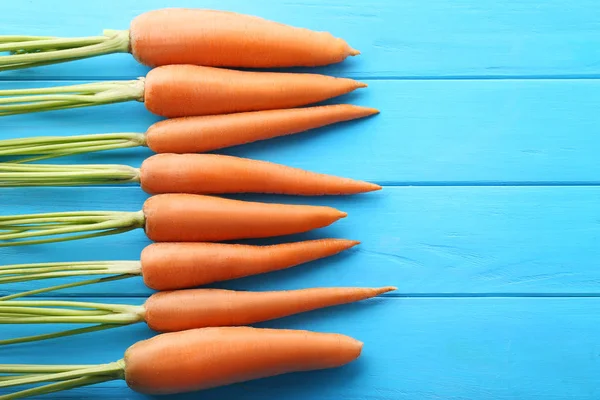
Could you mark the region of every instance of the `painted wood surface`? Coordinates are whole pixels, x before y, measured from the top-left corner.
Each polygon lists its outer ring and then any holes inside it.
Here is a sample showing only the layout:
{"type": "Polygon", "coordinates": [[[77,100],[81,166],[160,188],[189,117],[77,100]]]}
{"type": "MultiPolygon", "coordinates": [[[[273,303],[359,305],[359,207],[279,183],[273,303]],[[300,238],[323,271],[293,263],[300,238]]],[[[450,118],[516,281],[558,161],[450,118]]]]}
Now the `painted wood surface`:
{"type": "MultiPolygon", "coordinates": [[[[275,273],[211,285],[242,290],[275,290],[307,287],[397,285],[398,291],[364,302],[317,311],[258,325],[344,333],[366,342],[360,360],[340,369],[266,379],[172,398],[199,399],[420,399],[599,399],[597,376],[600,369],[599,315],[600,161],[598,155],[600,116],[600,6],[593,0],[429,1],[374,1],[334,0],[318,1],[164,0],[85,2],[34,1],[0,3],[0,34],[28,34],[76,36],[95,35],[105,28],[126,29],[131,18],[143,11],[168,6],[206,7],[243,12],[314,29],[331,31],[361,50],[362,55],[316,72],[362,79],[369,87],[327,103],[346,102],[380,108],[380,115],[288,137],[227,149],[222,153],[267,160],[311,170],[383,183],[383,191],[353,197],[233,196],[242,199],[335,206],[350,215],[332,226],[306,234],[248,242],[262,244],[325,237],[359,239],[363,244],[335,257],[275,273]]],[[[127,131],[143,132],[159,118],[148,113],[140,102],[0,119],[1,138],[127,131]]],[[[116,187],[1,189],[0,215],[69,210],[139,210],[148,196],[135,186],[116,187]]],[[[127,347],[154,334],[141,324],[100,333],[0,349],[0,363],[104,363],[120,358],[127,347]]],[[[0,248],[0,264],[75,260],[138,259],[141,250],[150,243],[141,230],[116,236],[50,245],[0,248]]],[[[126,53],[0,75],[0,89],[60,85],[107,79],[131,79],[148,72],[126,53]]],[[[151,291],[138,278],[54,293],[54,297],[141,305],[151,291]]],[[[114,382],[42,397],[48,399],[145,399],[119,382],[114,382]]],[[[146,148],[62,159],[55,162],[140,164],[150,153],[146,148]]],[[[57,328],[24,325],[16,327],[0,326],[0,339],[57,328]]],[[[41,283],[0,285],[0,296],[65,281],[55,280],[41,283]]]]}

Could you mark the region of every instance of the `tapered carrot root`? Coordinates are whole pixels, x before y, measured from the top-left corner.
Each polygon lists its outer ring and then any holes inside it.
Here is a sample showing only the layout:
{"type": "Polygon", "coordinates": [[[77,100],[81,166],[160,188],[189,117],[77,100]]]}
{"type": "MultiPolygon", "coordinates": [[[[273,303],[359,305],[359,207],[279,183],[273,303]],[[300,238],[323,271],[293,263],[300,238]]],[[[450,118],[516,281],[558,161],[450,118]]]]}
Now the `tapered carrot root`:
{"type": "Polygon", "coordinates": [[[230,12],[199,9],[172,8],[150,11],[137,16],[130,25],[130,37],[131,53],[140,63],[150,66],[173,64],[192,64],[210,66],[243,67],[270,67],[315,66],[337,63],[352,55],[357,55],[358,51],[351,48],[344,40],[334,37],[329,33],[294,27],[253,16],[230,12]]]}
{"type": "Polygon", "coordinates": [[[144,304],[145,312],[144,318],[149,327],[154,330],[160,332],[178,331],[196,328],[223,326],[241,326],[266,321],[322,308],[364,300],[394,290],[394,287],[374,288],[313,288],[298,290],[263,292],[237,291],[217,289],[194,289],[158,292],[150,297],[144,304]]]}
{"type": "Polygon", "coordinates": [[[148,394],[171,394],[201,390],[220,386],[289,373],[339,367],[351,362],[359,357],[363,346],[361,342],[344,335],[295,330],[254,328],[250,327],[222,327],[218,328],[207,328],[162,334],[135,344],[126,351],[124,376],[128,386],[138,392],[148,394]]]}
{"type": "Polygon", "coordinates": [[[149,194],[172,193],[212,194],[247,193],[268,193],[298,195],[344,195],[361,193],[379,190],[380,186],[372,183],[334,176],[316,173],[269,162],[216,154],[158,154],[145,159],[140,169],[140,183],[143,190],[149,194]]]}
{"type": "Polygon", "coordinates": [[[289,268],[318,259],[335,255],[358,244],[356,241],[340,239],[321,239],[264,246],[217,243],[152,243],[141,252],[141,273],[145,284],[153,290],[169,290],[189,288],[221,281],[245,277],[289,268]]]}
{"type": "Polygon", "coordinates": [[[253,238],[260,238],[300,233],[327,226],[348,215],[331,207],[263,203],[242,201],[209,196],[184,194],[163,194],[150,197],[145,201],[143,209],[146,235],[152,240],[158,242],[209,242],[253,238]]]}
{"type": "Polygon", "coordinates": [[[147,109],[152,113],[166,117],[196,116],[276,109],[290,108],[315,103],[351,92],[367,85],[350,79],[314,74],[265,72],[253,72],[187,65],[165,65],[151,70],[146,77],[144,91],[144,102],[147,109]]]}
{"type": "Polygon", "coordinates": [[[346,104],[330,105],[287,109],[244,112],[229,114],[185,117],[162,120],[150,126],[146,133],[146,144],[153,151],[157,153],[200,153],[282,136],[294,134],[336,123],[365,117],[378,113],[376,109],[346,104]]]}

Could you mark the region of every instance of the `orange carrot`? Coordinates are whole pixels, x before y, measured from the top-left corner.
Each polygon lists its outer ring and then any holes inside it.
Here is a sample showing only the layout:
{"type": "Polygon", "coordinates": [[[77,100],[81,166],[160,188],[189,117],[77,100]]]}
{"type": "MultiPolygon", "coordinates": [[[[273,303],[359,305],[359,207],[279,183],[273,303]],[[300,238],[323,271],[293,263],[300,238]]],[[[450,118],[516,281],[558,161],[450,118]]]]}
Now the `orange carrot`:
{"type": "Polygon", "coordinates": [[[331,105],[286,109],[257,111],[228,114],[174,118],[159,121],[148,128],[145,135],[146,143],[151,150],[157,153],[191,153],[206,152],[281,136],[294,134],[336,123],[364,117],[378,113],[376,109],[346,104],[331,105]]]}
{"type": "Polygon", "coordinates": [[[207,115],[249,111],[290,108],[318,102],[347,93],[367,85],[350,79],[314,74],[240,71],[188,65],[167,65],[150,70],[146,77],[144,93],[145,108],[155,114],[170,118],[174,117],[207,115]]]}
{"type": "Polygon", "coordinates": [[[144,304],[144,319],[150,328],[159,332],[177,331],[212,326],[237,326],[253,324],[322,308],[364,300],[397,289],[393,287],[373,288],[339,288],[313,288],[297,290],[262,292],[236,291],[219,289],[193,289],[158,292],[149,297],[144,304]]]}
{"type": "Polygon", "coordinates": [[[0,157],[11,157],[20,156],[17,162],[28,162],[68,155],[145,146],[156,153],[200,153],[302,132],[340,122],[366,117],[379,113],[377,109],[346,104],[329,105],[275,110],[266,110],[216,115],[181,117],[162,120],[151,125],[145,133],[132,133],[128,132],[65,136],[41,136],[32,138],[0,140],[0,157]]]}
{"type": "Polygon", "coordinates": [[[140,183],[142,190],[150,194],[177,193],[202,194],[257,193],[269,193],[295,195],[348,195],[380,190],[381,186],[372,183],[307,171],[269,162],[215,154],[173,154],[165,153],[151,156],[144,161],[139,169],[124,165],[57,165],[8,163],[0,163],[0,187],[47,186],[84,186],[88,185],[140,183]]]}
{"type": "Polygon", "coordinates": [[[396,289],[395,287],[371,288],[351,288],[316,288],[282,291],[260,292],[237,291],[218,289],[192,289],[158,292],[150,296],[142,306],[69,301],[46,301],[42,300],[22,301],[0,301],[0,324],[18,324],[81,323],[96,324],[88,329],[57,332],[50,334],[0,340],[0,345],[23,343],[73,335],[101,329],[105,329],[145,322],[150,329],[159,332],[169,332],[208,327],[227,326],[241,326],[268,321],[322,308],[335,306],[365,300],[396,289]],[[44,316],[39,315],[40,307],[44,308],[44,316]]]}
{"type": "Polygon", "coordinates": [[[0,216],[0,247],[60,242],[122,233],[143,227],[148,238],[156,242],[214,242],[241,239],[270,237],[304,232],[330,225],[348,214],[331,207],[251,202],[208,196],[188,194],[164,194],[152,196],[145,201],[141,212],[89,211],[46,213],[23,215],[0,216]]]}
{"type": "Polygon", "coordinates": [[[185,8],[166,8],[145,12],[135,17],[129,25],[129,30],[106,29],[101,36],[72,38],[49,36],[3,36],[0,45],[0,53],[5,52],[10,54],[0,55],[0,71],[41,66],[115,53],[131,53],[138,62],[151,67],[170,64],[193,64],[206,66],[260,68],[326,65],[341,62],[348,57],[360,54],[343,40],[330,34],[279,23],[255,16],[223,11],[185,8]]]}
{"type": "Polygon", "coordinates": [[[347,195],[380,190],[381,186],[372,183],[316,173],[269,162],[215,154],[157,154],[146,159],[141,165],[139,181],[143,190],[149,194],[170,193],[218,194],[239,193],[268,193],[298,195],[347,195]]]}
{"type": "Polygon", "coordinates": [[[132,390],[146,394],[174,394],[201,390],[290,373],[340,367],[360,357],[363,343],[345,335],[298,330],[243,327],[215,327],[160,334],[149,339],[138,342],[127,349],[123,359],[111,363],[98,365],[0,365],[0,373],[10,373],[0,381],[0,388],[46,383],[33,389],[26,389],[7,395],[11,399],[23,398],[32,394],[32,390],[39,395],[120,379],[124,379],[132,390]]]}
{"type": "Polygon", "coordinates": [[[253,16],[230,12],[196,9],[164,9],[147,12],[136,17],[130,25],[131,52],[138,62],[150,66],[173,64],[190,64],[225,67],[272,67],[319,66],[341,62],[349,56],[359,55],[358,51],[351,48],[344,40],[333,37],[330,33],[314,31],[290,26],[253,16]]]}
{"type": "Polygon", "coordinates": [[[329,207],[251,202],[208,196],[184,194],[165,194],[152,196],[144,202],[145,230],[147,237],[156,242],[209,242],[253,238],[262,238],[304,232],[327,226],[340,219],[346,217],[346,213],[329,207]]]}
{"type": "Polygon", "coordinates": [[[288,373],[339,367],[359,358],[364,343],[343,335],[296,330],[272,329],[245,327],[226,327],[224,328],[207,328],[162,334],[155,337],[135,344],[129,348],[125,354],[125,379],[129,387],[138,392],[148,394],[171,394],[201,390],[215,387],[288,373]]]}
{"type": "MultiPolygon", "coordinates": [[[[333,256],[360,243],[357,241],[330,238],[269,245],[251,245],[220,243],[153,243],[145,247],[141,253],[140,260],[89,261],[6,265],[0,266],[0,284],[69,277],[102,275],[103,277],[71,283],[69,287],[81,286],[141,276],[147,287],[156,290],[172,290],[190,288],[217,282],[282,270],[323,258],[333,256]]],[[[59,290],[64,285],[58,285],[4,296],[0,296],[1,301],[59,290]]]]}
{"type": "Polygon", "coordinates": [[[263,246],[219,243],[154,243],[144,248],[140,256],[142,281],[150,288],[156,290],[169,290],[191,288],[216,282],[235,279],[290,268],[305,263],[337,254],[358,244],[360,242],[341,239],[320,239],[263,246]]]}
{"type": "Polygon", "coordinates": [[[351,92],[368,85],[351,79],[304,73],[260,72],[230,70],[218,68],[188,65],[166,65],[152,69],[144,78],[131,81],[114,81],[66,86],[10,90],[0,90],[0,116],[86,107],[132,101],[142,101],[150,112],[167,118],[190,116],[195,116],[290,108],[315,103],[351,92]]]}

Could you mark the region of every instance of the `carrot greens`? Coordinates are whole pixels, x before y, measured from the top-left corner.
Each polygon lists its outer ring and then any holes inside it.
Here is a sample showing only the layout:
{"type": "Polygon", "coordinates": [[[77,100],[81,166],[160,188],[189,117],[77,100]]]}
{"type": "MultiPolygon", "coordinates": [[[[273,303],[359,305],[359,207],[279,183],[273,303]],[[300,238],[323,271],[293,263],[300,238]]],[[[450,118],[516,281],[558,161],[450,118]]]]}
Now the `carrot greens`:
{"type": "Polygon", "coordinates": [[[19,163],[37,161],[52,158],[101,151],[123,149],[135,147],[146,146],[145,134],[135,133],[123,132],[125,133],[116,133],[96,134],[73,136],[43,136],[31,138],[23,138],[0,140],[0,157],[19,157],[14,160],[10,160],[11,163],[19,163]]]}
{"type": "Polygon", "coordinates": [[[136,100],[143,101],[144,97],[144,77],[136,80],[122,81],[112,81],[40,88],[0,90],[0,116],[6,116],[26,113],[76,108],[123,102],[136,100]]]}
{"type": "Polygon", "coordinates": [[[129,53],[129,30],[105,30],[103,35],[99,36],[72,38],[64,38],[49,36],[20,36],[12,35],[0,36],[0,53],[9,51],[9,55],[0,55],[0,71],[36,67],[68,61],[72,61],[102,55],[114,53],[129,53]]]}

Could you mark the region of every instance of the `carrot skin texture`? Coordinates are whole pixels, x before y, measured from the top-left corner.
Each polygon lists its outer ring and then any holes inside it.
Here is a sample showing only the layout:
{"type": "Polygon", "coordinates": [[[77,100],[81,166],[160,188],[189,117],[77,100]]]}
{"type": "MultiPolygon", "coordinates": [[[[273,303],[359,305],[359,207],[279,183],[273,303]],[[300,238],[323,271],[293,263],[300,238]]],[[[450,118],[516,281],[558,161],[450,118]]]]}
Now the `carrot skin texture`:
{"type": "Polygon", "coordinates": [[[332,124],[370,116],[379,113],[376,109],[346,104],[329,105],[287,109],[254,111],[229,114],[183,117],[162,120],[150,126],[146,133],[147,146],[156,153],[194,153],[207,152],[225,148],[302,132],[332,124]]]}
{"type": "Polygon", "coordinates": [[[327,288],[313,288],[296,290],[261,292],[238,291],[219,289],[192,289],[158,292],[149,297],[145,304],[145,321],[152,330],[159,332],[170,332],[207,327],[230,326],[242,326],[267,321],[321,308],[361,301],[395,289],[391,287],[377,288],[360,288],[331,287],[327,288]]]}
{"type": "Polygon", "coordinates": [[[125,352],[125,380],[128,386],[137,392],[145,394],[174,394],[201,390],[289,373],[340,367],[357,359],[361,354],[363,343],[345,335],[298,330],[243,327],[213,327],[161,334],[133,345],[125,352]]]}
{"type": "Polygon", "coordinates": [[[145,12],[133,19],[130,25],[130,39],[131,53],[138,62],[151,67],[170,64],[190,64],[223,67],[247,67],[252,68],[306,66],[320,66],[341,62],[349,56],[359,54],[344,41],[326,32],[320,32],[279,23],[254,16],[222,11],[200,9],[169,8],[145,12]]]}
{"type": "Polygon", "coordinates": [[[263,246],[219,243],[152,243],[141,252],[141,266],[143,282],[150,288],[159,291],[191,288],[216,282],[240,278],[285,269],[326,257],[332,256],[357,245],[357,241],[341,239],[319,239],[263,246]]]}
{"type": "Polygon", "coordinates": [[[304,232],[327,226],[348,215],[332,207],[265,203],[242,201],[210,196],[187,194],[160,194],[151,197],[144,202],[143,211],[146,220],[145,231],[149,239],[156,242],[211,242],[240,239],[272,237],[304,232]]]}
{"type": "Polygon", "coordinates": [[[188,65],[166,65],[152,69],[145,77],[144,102],[147,109],[154,114],[169,118],[189,116],[199,116],[274,109],[290,108],[315,103],[347,93],[366,85],[351,79],[304,73],[266,72],[240,71],[209,67],[188,65]]]}
{"type": "Polygon", "coordinates": [[[312,172],[269,162],[225,155],[209,154],[173,154],[165,153],[151,156],[142,163],[140,170],[140,183],[143,190],[150,194],[173,193],[213,194],[248,193],[263,193],[313,196],[320,195],[348,195],[380,190],[380,186],[372,183],[312,172]]]}

